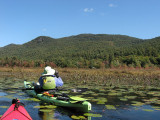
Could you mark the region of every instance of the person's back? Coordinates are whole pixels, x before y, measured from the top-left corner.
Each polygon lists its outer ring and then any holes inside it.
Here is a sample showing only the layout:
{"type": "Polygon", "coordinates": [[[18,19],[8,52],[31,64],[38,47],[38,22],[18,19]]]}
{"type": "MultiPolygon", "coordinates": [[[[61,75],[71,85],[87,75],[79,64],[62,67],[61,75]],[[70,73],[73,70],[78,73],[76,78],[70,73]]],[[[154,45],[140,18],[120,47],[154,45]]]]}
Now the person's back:
{"type": "Polygon", "coordinates": [[[51,76],[42,76],[40,79],[39,84],[40,82],[40,84],[43,89],[52,89],[56,88],[55,77],[51,76]]]}
{"type": "Polygon", "coordinates": [[[49,66],[47,66],[44,70],[44,72],[43,72],[41,77],[39,79],[39,83],[41,88],[44,89],[53,89],[57,87],[63,86],[63,82],[61,78],[60,76],[59,78],[58,72],[53,69],[49,66]]]}

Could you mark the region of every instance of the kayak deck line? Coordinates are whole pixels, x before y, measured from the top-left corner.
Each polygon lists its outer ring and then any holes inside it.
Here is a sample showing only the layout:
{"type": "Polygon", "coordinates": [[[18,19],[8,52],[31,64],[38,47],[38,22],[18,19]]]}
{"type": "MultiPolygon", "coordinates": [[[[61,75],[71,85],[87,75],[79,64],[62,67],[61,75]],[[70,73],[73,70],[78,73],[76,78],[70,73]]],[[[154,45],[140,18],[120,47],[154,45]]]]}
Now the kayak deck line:
{"type": "Polygon", "coordinates": [[[75,98],[74,96],[72,97],[70,97],[66,98],[68,97],[58,96],[51,96],[40,93],[37,94],[34,89],[34,86],[32,86],[31,82],[24,81],[24,85],[26,89],[29,88],[31,88],[31,90],[26,90],[26,92],[27,94],[37,98],[43,101],[57,106],[64,107],[76,110],[77,111],[85,112],[89,112],[91,109],[91,103],[87,101],[88,100],[80,97],[75,98]],[[62,99],[65,98],[67,99],[62,99]]]}

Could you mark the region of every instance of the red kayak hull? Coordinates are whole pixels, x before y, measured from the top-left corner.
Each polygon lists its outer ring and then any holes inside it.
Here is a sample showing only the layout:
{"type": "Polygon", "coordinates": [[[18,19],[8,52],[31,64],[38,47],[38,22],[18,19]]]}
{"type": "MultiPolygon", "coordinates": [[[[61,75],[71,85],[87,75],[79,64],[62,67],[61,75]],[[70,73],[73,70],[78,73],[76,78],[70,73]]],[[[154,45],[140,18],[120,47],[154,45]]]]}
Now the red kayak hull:
{"type": "Polygon", "coordinates": [[[19,106],[16,110],[15,108],[15,104],[12,104],[8,109],[3,115],[0,119],[1,120],[32,120],[32,119],[28,113],[23,106],[19,106]]]}

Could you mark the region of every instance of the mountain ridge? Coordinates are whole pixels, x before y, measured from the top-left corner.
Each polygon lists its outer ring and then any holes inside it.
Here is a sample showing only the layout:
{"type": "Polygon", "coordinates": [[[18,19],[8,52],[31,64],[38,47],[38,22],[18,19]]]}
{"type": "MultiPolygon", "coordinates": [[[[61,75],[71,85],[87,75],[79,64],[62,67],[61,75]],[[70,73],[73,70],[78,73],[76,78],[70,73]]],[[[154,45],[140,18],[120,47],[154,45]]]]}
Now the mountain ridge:
{"type": "Polygon", "coordinates": [[[128,36],[124,35],[120,35],[100,34],[80,34],[78,35],[60,38],[57,39],[46,36],[39,36],[32,40],[28,42],[21,45],[11,44],[7,46],[0,48],[0,59],[8,57],[10,58],[15,57],[18,59],[23,60],[36,61],[34,60],[49,61],[53,61],[58,63],[56,64],[60,64],[59,60],[60,61],[67,61],[68,63],[73,62],[76,64],[76,61],[93,60],[98,60],[102,61],[109,60],[112,55],[114,59],[118,59],[122,57],[133,55],[138,56],[155,56],[153,57],[160,55],[160,37],[158,37],[151,39],[146,39],[146,40],[128,36]]]}

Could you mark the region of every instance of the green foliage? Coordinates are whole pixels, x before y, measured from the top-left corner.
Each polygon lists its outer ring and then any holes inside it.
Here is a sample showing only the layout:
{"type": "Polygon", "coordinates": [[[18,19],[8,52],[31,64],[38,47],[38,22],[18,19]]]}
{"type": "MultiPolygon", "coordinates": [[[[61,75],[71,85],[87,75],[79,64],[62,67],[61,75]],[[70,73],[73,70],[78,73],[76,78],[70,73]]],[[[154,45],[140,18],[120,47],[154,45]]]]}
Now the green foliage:
{"type": "Polygon", "coordinates": [[[136,67],[144,67],[153,65],[158,66],[160,65],[160,37],[154,38],[155,39],[144,40],[131,37],[122,35],[118,35],[96,34],[80,34],[80,35],[61,38],[59,39],[54,39],[50,37],[42,36],[38,37],[34,39],[29,42],[22,45],[17,45],[11,44],[7,46],[0,48],[0,66],[16,66],[35,67],[39,67],[39,66],[43,67],[47,65],[63,67],[72,67],[85,68],[118,67],[126,65],[136,67]]]}

